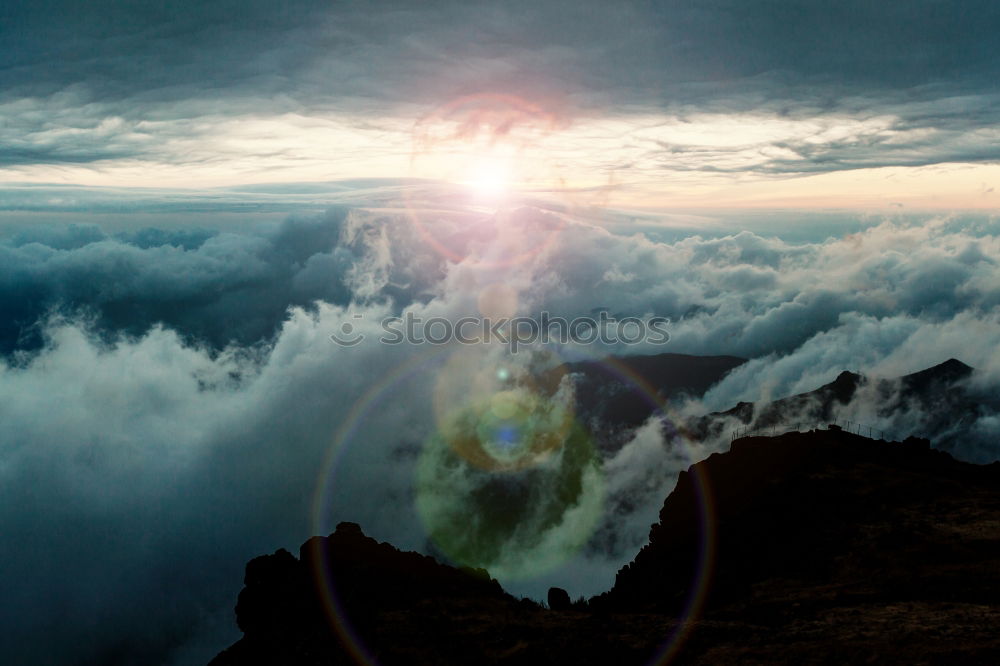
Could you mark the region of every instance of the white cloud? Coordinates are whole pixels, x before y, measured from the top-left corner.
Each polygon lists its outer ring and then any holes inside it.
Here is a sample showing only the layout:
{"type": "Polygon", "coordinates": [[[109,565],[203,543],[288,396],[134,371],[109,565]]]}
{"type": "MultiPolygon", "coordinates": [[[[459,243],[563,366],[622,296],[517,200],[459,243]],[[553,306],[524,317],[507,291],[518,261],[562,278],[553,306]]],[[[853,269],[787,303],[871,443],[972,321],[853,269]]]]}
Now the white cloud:
{"type": "MultiPolygon", "coordinates": [[[[668,244],[572,221],[547,243],[555,214],[523,208],[494,218],[478,213],[426,213],[425,220],[467,258],[455,264],[424,243],[407,216],[382,210],[294,221],[276,229],[215,236],[170,248],[92,233],[40,236],[8,247],[29,269],[7,275],[14,287],[32,272],[49,277],[69,270],[87,290],[70,303],[94,305],[95,294],[126,294],[136,310],[161,297],[163,285],[209,298],[201,316],[236,322],[257,312],[256,300],[213,299],[236,276],[280,269],[292,291],[334,279],[354,291],[342,304],[290,310],[269,346],[197,346],[192,322],[178,318],[178,332],[148,323],[126,337],[108,320],[54,319],[43,325],[45,345],[29,354],[14,354],[0,368],[0,469],[5,532],[0,559],[10,600],[2,619],[15,635],[47,635],[23,649],[49,649],[52,660],[88,655],[96,660],[116,649],[141,658],[187,640],[197,611],[228,614],[247,558],[301,541],[341,519],[357,520],[369,533],[405,548],[430,547],[412,499],[416,464],[428,439],[441,427],[433,399],[451,349],[381,345],[379,317],[404,310],[425,317],[476,314],[482,291],[501,283],[515,296],[520,313],[588,314],[596,304],[622,315],[660,314],[673,319],[669,347],[589,348],[587,354],[671,351],[754,356],[684,414],[812,389],[850,368],[889,376],[917,370],[954,356],[983,370],[972,382],[984,396],[997,383],[999,248],[993,221],[939,218],[920,225],[888,221],[846,238],[799,244],[745,233],[716,238],[689,237],[668,244]],[[339,348],[327,337],[346,321],[370,337],[356,348],[339,348]],[[53,608],[88,621],[65,623],[53,634],[53,608]],[[312,510],[316,487],[327,487],[318,519],[312,510]],[[171,603],[144,605],[151,598],[169,598],[171,603]]],[[[537,593],[549,584],[580,582],[587,571],[606,581],[642,539],[676,472],[726,443],[709,441],[698,447],[663,438],[653,423],[579,479],[602,490],[553,507],[532,533],[512,540],[504,560],[513,572],[518,554],[543,552],[567,563],[543,577],[516,583],[518,591],[537,593]],[[594,526],[595,541],[571,557],[581,515],[599,505],[605,513],[594,526]]],[[[970,425],[968,457],[996,455],[986,444],[996,431],[995,414],[987,413],[970,425]]],[[[455,487],[457,499],[480,490],[491,476],[466,474],[455,487]]],[[[500,348],[474,355],[471,370],[495,369],[500,348]]],[[[516,371],[537,357],[527,354],[503,361],[516,371]]],[[[229,635],[197,639],[203,645],[228,641],[229,635]]]]}

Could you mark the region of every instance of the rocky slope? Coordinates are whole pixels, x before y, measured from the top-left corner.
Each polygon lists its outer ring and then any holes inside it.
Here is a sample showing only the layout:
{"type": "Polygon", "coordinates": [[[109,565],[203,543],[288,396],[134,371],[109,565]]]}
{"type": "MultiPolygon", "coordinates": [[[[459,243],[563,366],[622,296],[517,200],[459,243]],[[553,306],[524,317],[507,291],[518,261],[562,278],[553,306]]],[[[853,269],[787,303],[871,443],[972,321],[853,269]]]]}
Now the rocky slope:
{"type": "Polygon", "coordinates": [[[355,525],[342,524],[331,537],[307,541],[298,559],[283,551],[250,562],[236,617],[245,637],[217,657],[212,665],[353,663],[356,658],[387,664],[550,663],[583,664],[640,664],[667,653],[681,663],[1000,663],[1000,465],[962,464],[922,440],[884,443],[833,429],[737,440],[729,452],[714,455],[685,472],[665,502],[648,544],[620,573],[612,590],[585,603],[566,607],[564,597],[556,592],[558,611],[509,597],[483,572],[456,569],[366,538],[355,525]],[[319,571],[332,580],[337,606],[325,607],[319,590],[328,589],[319,571]],[[703,595],[696,592],[701,567],[708,575],[703,595]],[[687,617],[701,603],[700,614],[687,617]]]}

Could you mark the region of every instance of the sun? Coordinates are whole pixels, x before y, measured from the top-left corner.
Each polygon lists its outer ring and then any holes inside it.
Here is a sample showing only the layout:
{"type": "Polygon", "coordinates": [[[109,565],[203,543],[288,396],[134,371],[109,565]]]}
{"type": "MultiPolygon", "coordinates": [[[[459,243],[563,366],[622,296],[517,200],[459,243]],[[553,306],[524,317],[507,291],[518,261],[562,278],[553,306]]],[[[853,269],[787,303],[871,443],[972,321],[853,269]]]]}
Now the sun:
{"type": "Polygon", "coordinates": [[[461,97],[438,108],[418,120],[414,125],[410,166],[413,177],[457,184],[477,200],[499,204],[527,187],[537,188],[539,181],[538,173],[550,162],[544,150],[545,139],[559,127],[557,117],[536,104],[511,95],[484,93],[461,97]]]}
{"type": "Polygon", "coordinates": [[[471,164],[469,173],[463,184],[469,187],[480,197],[492,199],[503,197],[508,194],[511,187],[511,169],[507,161],[494,157],[477,159],[471,164]]]}

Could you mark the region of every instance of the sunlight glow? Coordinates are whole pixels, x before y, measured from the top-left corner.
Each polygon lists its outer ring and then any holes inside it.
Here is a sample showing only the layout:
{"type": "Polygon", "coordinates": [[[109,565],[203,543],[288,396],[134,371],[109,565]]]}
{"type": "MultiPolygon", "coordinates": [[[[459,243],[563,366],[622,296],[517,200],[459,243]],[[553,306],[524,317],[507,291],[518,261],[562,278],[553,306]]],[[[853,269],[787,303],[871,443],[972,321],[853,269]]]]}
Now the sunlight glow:
{"type": "Polygon", "coordinates": [[[463,183],[473,189],[480,197],[494,199],[502,197],[510,191],[511,170],[509,164],[496,158],[484,158],[475,164],[470,175],[471,177],[463,183]]]}
{"type": "MultiPolygon", "coordinates": [[[[556,115],[521,99],[496,95],[465,97],[430,112],[420,106],[407,107],[402,114],[374,119],[360,116],[283,114],[206,117],[194,125],[187,121],[127,121],[112,114],[91,128],[85,118],[61,119],[62,126],[23,139],[44,144],[70,131],[76,142],[111,146],[124,155],[95,161],[0,165],[0,185],[23,188],[30,184],[125,188],[204,188],[245,186],[249,183],[324,183],[361,178],[406,179],[458,184],[483,203],[496,206],[520,196],[547,196],[578,207],[668,208],[675,210],[727,207],[823,207],[879,209],[997,209],[1000,198],[1000,165],[982,162],[947,162],[945,156],[963,153],[969,140],[986,146],[1000,139],[1000,130],[982,131],[971,137],[900,127],[896,115],[858,116],[836,114],[794,119],[764,114],[695,113],[681,117],[670,113],[631,113],[605,117],[556,115]],[[936,135],[943,143],[935,164],[919,165],[920,154],[936,135]],[[890,164],[864,146],[898,147],[903,164],[890,164]],[[148,148],[153,137],[158,137],[155,152],[148,148]]],[[[329,205],[342,190],[332,185],[329,193],[315,194],[316,205],[329,205]]],[[[27,113],[42,113],[51,99],[28,102],[27,113]]],[[[0,103],[0,116],[26,112],[0,103]]],[[[52,205],[71,205],[59,198],[52,205]]]]}

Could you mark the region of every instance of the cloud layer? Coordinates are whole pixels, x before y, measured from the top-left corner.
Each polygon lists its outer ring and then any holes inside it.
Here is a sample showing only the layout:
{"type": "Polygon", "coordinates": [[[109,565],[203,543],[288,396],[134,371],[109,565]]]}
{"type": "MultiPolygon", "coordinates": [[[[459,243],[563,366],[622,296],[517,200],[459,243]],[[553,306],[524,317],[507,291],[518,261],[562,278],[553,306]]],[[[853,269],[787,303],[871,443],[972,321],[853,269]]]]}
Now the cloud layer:
{"type": "MultiPolygon", "coordinates": [[[[983,396],[995,395],[1000,375],[994,351],[1000,340],[1000,248],[994,219],[941,217],[916,223],[888,220],[846,237],[803,243],[746,233],[658,242],[641,233],[615,233],[553,212],[524,208],[497,215],[423,212],[424,227],[464,257],[447,260],[415,230],[411,216],[385,211],[341,210],[242,233],[186,230],[109,235],[91,226],[23,233],[3,244],[7,307],[21,312],[21,328],[6,334],[8,357],[0,369],[0,471],[5,532],[0,559],[6,592],[4,650],[24,663],[150,663],[172,653],[180,663],[197,662],[233,638],[228,619],[245,560],[350,519],[396,545],[447,555],[450,546],[431,539],[437,521],[515,491],[518,483],[425,451],[448,428],[436,399],[468,393],[446,369],[456,349],[380,345],[378,319],[404,311],[453,319],[480,311],[482,293],[501,283],[515,295],[518,312],[581,316],[606,303],[616,316],[671,316],[671,352],[740,355],[752,359],[682,414],[811,390],[848,368],[894,377],[955,356],[978,369],[971,386],[983,396]],[[370,337],[358,347],[340,348],[327,337],[348,321],[370,337]],[[413,497],[421,485],[450,490],[419,512],[413,497]]],[[[532,532],[493,532],[498,550],[486,555],[516,592],[542,594],[549,584],[565,584],[574,595],[601,591],[641,542],[677,472],[726,442],[685,443],[649,423],[617,449],[596,448],[593,465],[560,453],[531,488],[532,532]],[[525,578],[518,560],[554,563],[545,575],[525,578]]],[[[664,347],[569,347],[505,356],[501,348],[466,348],[470,374],[505,368],[520,377],[536,364],[611,353],[656,353],[664,347]]],[[[973,421],[955,454],[978,461],[996,458],[996,414],[987,410],[973,421]]]]}

